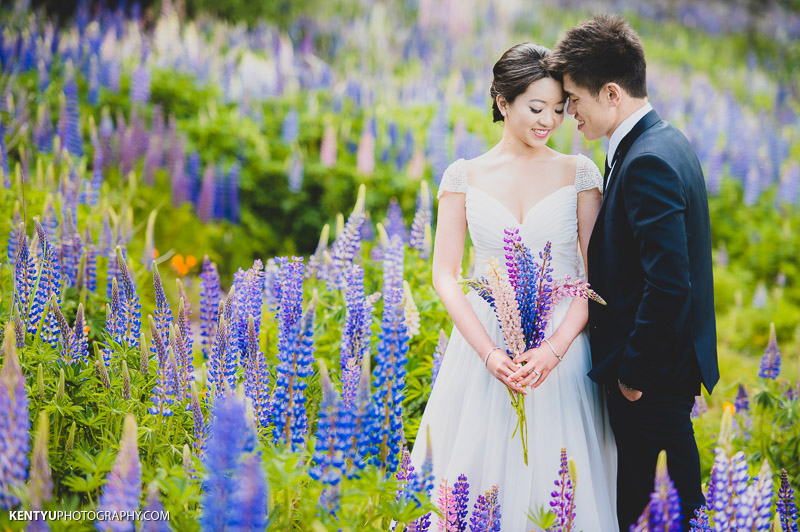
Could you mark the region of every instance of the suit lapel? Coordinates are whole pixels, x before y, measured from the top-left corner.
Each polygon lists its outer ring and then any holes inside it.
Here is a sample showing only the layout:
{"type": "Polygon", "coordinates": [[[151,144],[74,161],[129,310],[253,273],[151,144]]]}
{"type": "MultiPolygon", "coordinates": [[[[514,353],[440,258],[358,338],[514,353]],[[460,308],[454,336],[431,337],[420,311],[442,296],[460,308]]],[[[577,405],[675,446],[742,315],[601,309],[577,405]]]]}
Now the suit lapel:
{"type": "Polygon", "coordinates": [[[610,190],[615,186],[616,181],[615,177],[619,172],[626,155],[635,141],[648,129],[662,120],[654,109],[639,120],[627,135],[622,139],[614,155],[613,161],[614,165],[607,178],[608,184],[603,194],[603,198],[589,245],[590,247],[595,235],[598,233],[597,226],[602,224],[603,214],[607,204],[610,190]]]}

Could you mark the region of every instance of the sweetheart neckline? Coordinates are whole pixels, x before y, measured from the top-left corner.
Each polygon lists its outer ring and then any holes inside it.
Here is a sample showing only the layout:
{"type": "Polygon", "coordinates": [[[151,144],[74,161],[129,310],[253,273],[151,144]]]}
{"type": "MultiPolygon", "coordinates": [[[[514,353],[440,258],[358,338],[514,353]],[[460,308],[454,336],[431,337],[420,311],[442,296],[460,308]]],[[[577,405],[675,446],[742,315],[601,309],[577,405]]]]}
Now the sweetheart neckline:
{"type": "Polygon", "coordinates": [[[504,209],[507,214],[511,217],[518,226],[523,226],[529,217],[530,213],[547,199],[561,191],[570,188],[575,188],[575,184],[573,184],[560,187],[543,197],[535,203],[524,213],[522,221],[519,221],[510,209],[506,205],[493,195],[480,188],[471,185],[467,185],[467,188],[479,191],[493,200],[504,209]]]}

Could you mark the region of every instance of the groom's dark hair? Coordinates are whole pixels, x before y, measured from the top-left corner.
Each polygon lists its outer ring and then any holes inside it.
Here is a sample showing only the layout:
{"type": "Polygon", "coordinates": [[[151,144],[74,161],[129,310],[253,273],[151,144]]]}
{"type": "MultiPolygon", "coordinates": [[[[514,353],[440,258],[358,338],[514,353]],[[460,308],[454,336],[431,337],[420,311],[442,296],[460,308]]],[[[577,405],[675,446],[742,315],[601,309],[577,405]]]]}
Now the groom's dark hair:
{"type": "Polygon", "coordinates": [[[570,77],[575,84],[586,89],[595,97],[605,84],[615,82],[634,98],[647,98],[646,75],[646,64],[644,50],[639,37],[626,20],[616,15],[603,14],[594,16],[591,20],[569,29],[557,44],[547,59],[547,67],[551,70],[570,77]]]}

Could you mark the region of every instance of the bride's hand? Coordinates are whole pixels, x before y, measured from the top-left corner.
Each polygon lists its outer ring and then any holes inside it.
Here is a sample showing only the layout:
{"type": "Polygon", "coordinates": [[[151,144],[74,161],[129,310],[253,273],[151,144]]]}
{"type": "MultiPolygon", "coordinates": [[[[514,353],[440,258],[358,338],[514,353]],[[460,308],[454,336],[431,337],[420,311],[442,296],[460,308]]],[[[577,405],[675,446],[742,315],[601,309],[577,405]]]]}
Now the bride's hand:
{"type": "Polygon", "coordinates": [[[507,377],[516,371],[518,367],[504,351],[499,350],[490,353],[486,366],[491,375],[508,387],[512,391],[522,393],[527,395],[528,391],[524,387],[508,381],[507,377]]]}
{"type": "Polygon", "coordinates": [[[548,346],[544,345],[526,351],[513,359],[512,364],[525,364],[517,370],[509,377],[512,382],[522,387],[526,387],[530,384],[531,388],[536,388],[542,384],[559,361],[554,355],[548,346]],[[540,375],[537,378],[537,371],[540,375]]]}

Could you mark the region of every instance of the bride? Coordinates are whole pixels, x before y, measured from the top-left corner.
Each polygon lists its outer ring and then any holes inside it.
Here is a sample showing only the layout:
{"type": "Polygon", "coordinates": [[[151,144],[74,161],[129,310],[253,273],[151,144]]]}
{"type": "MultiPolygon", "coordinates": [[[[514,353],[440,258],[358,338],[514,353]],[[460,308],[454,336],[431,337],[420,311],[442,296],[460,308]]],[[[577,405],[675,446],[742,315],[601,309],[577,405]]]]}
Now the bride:
{"type": "Polygon", "coordinates": [[[426,432],[430,429],[435,485],[433,499],[443,478],[452,486],[463,472],[470,484],[470,512],[479,494],[498,484],[503,531],[520,532],[536,528],[527,518],[529,508],[548,506],[559,469],[561,447],[576,461],[575,531],[618,531],[616,512],[616,449],[601,392],[587,376],[591,362],[586,327],[588,313],[587,300],[566,298],[555,307],[543,344],[512,359],[506,355],[504,339],[493,310],[475,291],[466,295],[458,283],[467,231],[475,248],[475,278],[483,275],[490,256],[504,263],[504,228],[515,228],[536,257],[547,241],[552,241],[553,278],[577,277],[579,270],[578,248],[585,260],[590,234],[602,200],[602,177],[596,165],[586,157],[560,154],[546,145],[551,134],[563,122],[566,100],[561,81],[543,69],[548,48],[526,42],[508,49],[494,66],[492,90],[494,122],[503,122],[502,140],[483,155],[469,161],[458,159],[445,170],[438,192],[438,218],[433,258],[433,284],[455,325],[433,389],[425,409],[411,455],[412,465],[419,471],[426,453],[426,432]],[[517,421],[506,387],[525,395],[529,465],[525,466],[519,435],[512,437],[517,421]]]}

